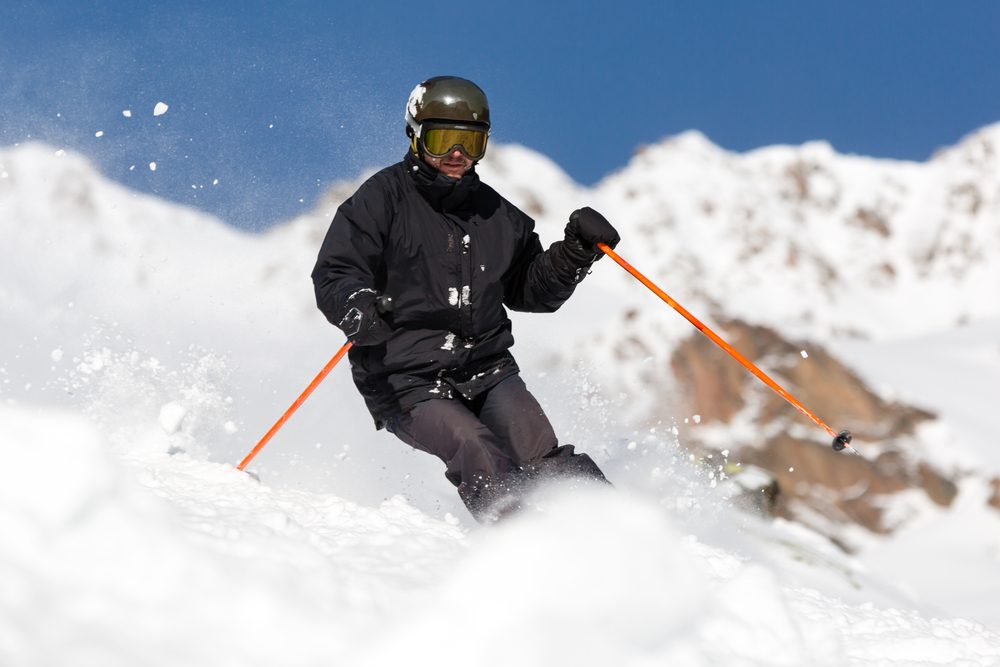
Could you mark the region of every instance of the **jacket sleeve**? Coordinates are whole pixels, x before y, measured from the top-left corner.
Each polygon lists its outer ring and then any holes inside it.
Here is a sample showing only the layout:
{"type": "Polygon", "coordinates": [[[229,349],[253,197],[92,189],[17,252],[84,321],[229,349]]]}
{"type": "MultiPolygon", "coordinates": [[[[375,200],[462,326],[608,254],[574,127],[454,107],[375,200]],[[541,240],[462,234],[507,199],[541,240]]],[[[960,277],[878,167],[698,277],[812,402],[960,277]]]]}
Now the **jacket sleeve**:
{"type": "Polygon", "coordinates": [[[360,293],[367,292],[377,293],[384,289],[385,273],[383,255],[385,234],[392,216],[391,199],[384,186],[373,177],[338,208],[321,247],[312,275],[317,305],[331,323],[343,329],[344,319],[351,307],[349,302],[360,293]]]}
{"type": "Polygon", "coordinates": [[[519,244],[519,249],[510,268],[504,277],[504,303],[513,310],[531,312],[554,312],[573,294],[577,284],[588,274],[590,264],[578,265],[565,250],[563,240],[554,243],[544,251],[538,236],[534,231],[534,220],[517,210],[523,221],[523,235],[519,244]]]}

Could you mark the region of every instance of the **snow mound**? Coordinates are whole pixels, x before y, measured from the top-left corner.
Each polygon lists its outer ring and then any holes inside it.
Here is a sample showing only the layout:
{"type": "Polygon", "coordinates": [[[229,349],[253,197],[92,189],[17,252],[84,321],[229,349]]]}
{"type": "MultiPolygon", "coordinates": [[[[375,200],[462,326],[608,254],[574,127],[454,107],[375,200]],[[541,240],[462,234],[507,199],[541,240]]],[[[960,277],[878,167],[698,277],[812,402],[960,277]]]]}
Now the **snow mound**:
{"type": "Polygon", "coordinates": [[[0,638],[0,665],[232,665],[317,664],[317,656],[338,655],[351,640],[351,630],[370,608],[422,581],[448,551],[462,550],[460,529],[417,512],[397,498],[371,510],[332,496],[274,492],[228,466],[198,462],[184,455],[147,454],[142,463],[124,464],[88,422],[67,413],[1,407],[0,420],[6,427],[0,450],[6,464],[0,470],[0,523],[4,528],[0,564],[0,623],[7,629],[0,638]]]}
{"type": "Polygon", "coordinates": [[[0,443],[0,524],[5,528],[0,557],[0,621],[8,630],[0,638],[1,664],[202,665],[421,665],[680,664],[689,665],[998,664],[1000,637],[969,621],[928,619],[915,612],[844,603],[813,590],[782,585],[777,572],[681,533],[657,505],[616,491],[550,489],[539,497],[537,509],[490,530],[466,532],[453,519],[435,520],[396,497],[367,508],[331,495],[274,490],[227,466],[137,448],[142,454],[125,462],[84,419],[59,411],[1,407],[0,420],[7,427],[0,443]]]}

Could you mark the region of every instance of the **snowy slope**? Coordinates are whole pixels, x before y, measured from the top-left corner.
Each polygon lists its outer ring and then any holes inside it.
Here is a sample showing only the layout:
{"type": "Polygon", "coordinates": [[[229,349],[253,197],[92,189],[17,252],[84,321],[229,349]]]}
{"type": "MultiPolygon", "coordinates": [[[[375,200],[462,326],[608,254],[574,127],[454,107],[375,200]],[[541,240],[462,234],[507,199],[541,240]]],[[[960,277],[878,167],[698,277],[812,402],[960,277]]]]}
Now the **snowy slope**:
{"type": "Polygon", "coordinates": [[[334,495],[272,490],[227,466],[157,453],[112,455],[98,432],[77,417],[49,410],[0,407],[4,432],[0,452],[9,465],[0,469],[0,516],[5,534],[0,573],[7,584],[0,591],[0,657],[5,665],[209,665],[430,664],[524,665],[571,664],[921,665],[991,665],[1000,660],[1000,636],[970,621],[943,620],[884,605],[885,596],[846,558],[832,576],[852,598],[884,601],[882,605],[844,601],[796,583],[802,560],[828,578],[822,545],[816,550],[787,527],[759,527],[758,538],[730,535],[725,550],[683,532],[661,508],[626,494],[597,489],[547,497],[541,510],[489,531],[467,532],[454,521],[433,519],[396,496],[376,507],[363,507],[334,495]]]}
{"type": "MultiPolygon", "coordinates": [[[[341,344],[339,337],[314,309],[308,272],[333,210],[355,184],[336,185],[314,213],[253,237],[199,213],[137,195],[104,180],[80,157],[31,144],[0,152],[0,445],[9,464],[0,469],[0,557],[0,607],[0,664],[386,664],[390,661],[503,664],[548,664],[575,651],[578,664],[998,664],[995,568],[1000,548],[997,512],[984,506],[985,477],[970,475],[951,510],[906,503],[899,510],[914,513],[905,530],[891,537],[855,536],[863,550],[851,557],[804,527],[735,513],[719,470],[688,462],[670,422],[651,431],[620,416],[620,404],[659,397],[617,396],[616,375],[642,372],[614,364],[614,343],[624,310],[642,310],[634,333],[663,356],[691,327],[650,300],[606,260],[556,318],[516,317],[517,355],[562,437],[591,451],[621,488],[621,494],[562,493],[541,512],[487,532],[473,526],[435,463],[374,432],[344,368],[336,370],[256,462],[262,485],[231,468],[341,344]],[[456,628],[454,652],[444,656],[428,634],[444,625],[456,628]],[[522,642],[490,642],[498,633],[522,642]]],[[[1000,384],[996,363],[998,255],[997,125],[921,165],[838,155],[818,144],[730,155],[693,133],[648,148],[623,170],[590,191],[572,183],[552,162],[522,147],[493,147],[483,177],[536,217],[543,242],[558,239],[568,211],[588,203],[607,213],[626,238],[618,250],[702,316],[736,315],[830,345],[867,372],[873,385],[943,414],[920,442],[943,461],[1000,472],[989,419],[990,389],[1000,384]]]]}
{"type": "Polygon", "coordinates": [[[1000,228],[1000,124],[985,128],[927,163],[908,163],[837,154],[825,143],[765,148],[746,154],[730,154],[695,133],[684,134],[644,150],[624,169],[598,185],[593,196],[613,220],[624,227],[622,250],[661,281],[691,294],[692,303],[721,309],[727,314],[821,340],[840,334],[882,338],[950,329],[960,322],[1000,315],[996,291],[1000,283],[1000,228]]]}

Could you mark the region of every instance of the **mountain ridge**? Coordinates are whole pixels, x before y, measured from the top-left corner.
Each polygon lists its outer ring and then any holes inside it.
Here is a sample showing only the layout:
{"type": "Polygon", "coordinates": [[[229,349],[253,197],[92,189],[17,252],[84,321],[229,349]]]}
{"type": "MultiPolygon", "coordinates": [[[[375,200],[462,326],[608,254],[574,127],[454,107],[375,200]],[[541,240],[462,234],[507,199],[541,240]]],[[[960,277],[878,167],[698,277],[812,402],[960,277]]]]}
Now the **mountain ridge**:
{"type": "MultiPolygon", "coordinates": [[[[711,326],[762,336],[764,331],[780,332],[785,349],[812,348],[816,365],[821,347],[839,340],[894,338],[922,334],[1000,315],[1000,302],[990,297],[1000,286],[1000,231],[988,223],[1000,208],[1000,187],[993,172],[1000,124],[982,129],[924,164],[839,155],[825,142],[763,148],[743,154],[723,150],[693,130],[640,150],[630,163],[592,188],[580,187],[547,157],[520,146],[494,146],[480,169],[484,179],[534,217],[544,244],[560,238],[568,211],[586,203],[603,211],[622,231],[621,254],[711,326]]],[[[361,181],[334,183],[314,210],[260,234],[241,233],[209,215],[133,193],[103,178],[82,158],[36,144],[0,152],[0,226],[15,242],[6,246],[0,284],[21,321],[37,316],[41,301],[46,328],[87,327],[84,314],[114,321],[128,332],[180,337],[193,324],[226,337],[235,325],[286,345],[330,335],[314,307],[308,274],[335,208],[361,181]]],[[[538,355],[566,371],[583,360],[596,361],[604,393],[632,395],[628,417],[641,423],[673,418],[678,410],[709,415],[715,407],[686,402],[696,395],[717,396],[718,389],[676,378],[677,369],[701,361],[678,361],[693,329],[606,259],[581,289],[584,298],[614,303],[600,320],[577,328],[568,344],[547,345],[515,314],[518,330],[527,330],[538,355]]],[[[850,390],[881,406],[878,394],[860,385],[850,390]]],[[[765,421],[786,420],[785,413],[770,411],[765,421]]],[[[769,350],[766,336],[748,344],[769,350]]],[[[734,430],[732,451],[739,452],[741,436],[734,430]]],[[[826,372],[847,377],[832,364],[826,372]]],[[[713,357],[710,366],[732,361],[713,357]]],[[[761,433],[775,429],[759,421],[761,433]]],[[[732,385],[728,391],[757,391],[732,385]]]]}

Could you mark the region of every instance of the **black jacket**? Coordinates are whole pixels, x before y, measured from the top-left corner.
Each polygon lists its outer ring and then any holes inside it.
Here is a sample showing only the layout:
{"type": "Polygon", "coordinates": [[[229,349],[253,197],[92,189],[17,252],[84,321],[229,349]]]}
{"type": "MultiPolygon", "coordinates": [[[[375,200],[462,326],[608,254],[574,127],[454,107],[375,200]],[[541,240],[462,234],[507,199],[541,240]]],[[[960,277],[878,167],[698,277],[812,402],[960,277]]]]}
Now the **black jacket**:
{"type": "Polygon", "coordinates": [[[559,241],[544,252],[530,218],[480,180],[473,169],[458,181],[445,176],[409,153],[404,160],[375,174],[339,207],[324,241],[312,274],[318,307],[332,324],[340,325],[349,309],[348,300],[360,290],[371,290],[392,297],[395,310],[383,316],[394,332],[385,344],[353,347],[349,353],[354,380],[378,425],[423,400],[460,394],[470,399],[519,371],[508,350],[514,342],[504,305],[518,311],[553,312],[568,298],[589,267],[559,241]]]}

